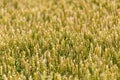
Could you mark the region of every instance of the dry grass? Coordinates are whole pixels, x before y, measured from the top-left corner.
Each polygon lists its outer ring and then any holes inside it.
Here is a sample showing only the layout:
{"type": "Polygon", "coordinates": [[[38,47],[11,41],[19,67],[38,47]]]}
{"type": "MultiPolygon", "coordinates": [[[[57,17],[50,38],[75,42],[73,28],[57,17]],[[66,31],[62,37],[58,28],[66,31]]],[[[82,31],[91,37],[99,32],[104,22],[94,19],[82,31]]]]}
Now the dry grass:
{"type": "Polygon", "coordinates": [[[120,78],[120,0],[18,0],[1,0],[0,3],[0,80],[119,80],[120,78]]]}

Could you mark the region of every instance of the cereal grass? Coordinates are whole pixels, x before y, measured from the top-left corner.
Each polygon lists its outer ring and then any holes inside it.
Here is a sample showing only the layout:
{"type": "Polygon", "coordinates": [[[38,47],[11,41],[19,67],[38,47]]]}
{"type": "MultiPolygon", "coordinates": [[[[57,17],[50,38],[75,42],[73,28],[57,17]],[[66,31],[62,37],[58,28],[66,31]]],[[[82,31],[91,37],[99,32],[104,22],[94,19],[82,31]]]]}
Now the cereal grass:
{"type": "Polygon", "coordinates": [[[18,0],[1,0],[0,3],[0,80],[119,80],[120,78],[120,20],[120,0],[18,0]]]}

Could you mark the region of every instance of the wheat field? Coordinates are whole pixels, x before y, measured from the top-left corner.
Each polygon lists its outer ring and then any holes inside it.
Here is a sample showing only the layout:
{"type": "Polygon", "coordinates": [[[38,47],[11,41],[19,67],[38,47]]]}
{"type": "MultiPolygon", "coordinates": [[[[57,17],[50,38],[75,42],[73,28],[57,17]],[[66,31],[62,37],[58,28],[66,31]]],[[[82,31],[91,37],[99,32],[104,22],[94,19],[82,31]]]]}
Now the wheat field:
{"type": "Polygon", "coordinates": [[[0,80],[120,80],[120,0],[0,0],[0,80]]]}

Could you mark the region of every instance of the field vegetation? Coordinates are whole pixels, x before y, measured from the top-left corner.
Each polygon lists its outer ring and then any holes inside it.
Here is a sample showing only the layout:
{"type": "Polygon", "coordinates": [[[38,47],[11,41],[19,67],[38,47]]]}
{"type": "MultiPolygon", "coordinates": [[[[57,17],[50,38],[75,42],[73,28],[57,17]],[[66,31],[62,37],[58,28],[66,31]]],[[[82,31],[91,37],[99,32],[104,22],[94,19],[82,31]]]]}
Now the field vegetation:
{"type": "Polygon", "coordinates": [[[120,80],[120,0],[0,0],[0,80],[120,80]]]}

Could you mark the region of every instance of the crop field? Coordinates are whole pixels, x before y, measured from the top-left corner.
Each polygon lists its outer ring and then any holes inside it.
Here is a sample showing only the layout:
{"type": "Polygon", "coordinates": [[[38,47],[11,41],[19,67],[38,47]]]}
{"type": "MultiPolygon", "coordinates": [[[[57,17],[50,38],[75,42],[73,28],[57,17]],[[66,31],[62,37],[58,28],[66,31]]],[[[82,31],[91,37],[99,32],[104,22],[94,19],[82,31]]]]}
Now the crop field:
{"type": "Polygon", "coordinates": [[[0,80],[120,80],[120,0],[0,0],[0,80]]]}

